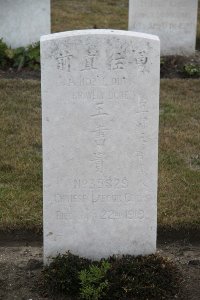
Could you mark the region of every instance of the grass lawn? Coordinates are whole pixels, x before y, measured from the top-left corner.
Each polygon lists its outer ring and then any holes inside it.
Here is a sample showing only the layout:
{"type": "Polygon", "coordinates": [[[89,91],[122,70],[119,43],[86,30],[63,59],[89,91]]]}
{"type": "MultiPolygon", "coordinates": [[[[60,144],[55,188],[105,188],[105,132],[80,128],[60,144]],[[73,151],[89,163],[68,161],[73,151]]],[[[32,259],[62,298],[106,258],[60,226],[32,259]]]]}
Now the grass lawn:
{"type": "Polygon", "coordinates": [[[161,80],[160,114],[159,156],[159,177],[158,210],[158,221],[160,225],[176,227],[200,227],[200,80],[161,80]]]}
{"type": "Polygon", "coordinates": [[[122,29],[127,30],[128,26],[128,0],[52,0],[52,32],[56,32],[69,30],[86,29],[90,29],[95,27],[100,28],[105,28],[122,29]]]}
{"type": "Polygon", "coordinates": [[[0,146],[0,229],[19,228],[23,228],[26,226],[30,228],[37,228],[41,227],[42,217],[42,164],[41,141],[41,118],[40,83],[36,81],[8,80],[0,80],[0,146]]]}
{"type": "MultiPolygon", "coordinates": [[[[0,230],[27,228],[41,231],[42,225],[42,169],[41,136],[41,113],[40,90],[40,82],[32,80],[0,80],[0,130],[0,201],[1,205],[0,216],[0,230]]],[[[178,228],[200,228],[200,122],[200,80],[161,80],[160,120],[159,185],[158,210],[158,221],[160,226],[178,228]]]]}

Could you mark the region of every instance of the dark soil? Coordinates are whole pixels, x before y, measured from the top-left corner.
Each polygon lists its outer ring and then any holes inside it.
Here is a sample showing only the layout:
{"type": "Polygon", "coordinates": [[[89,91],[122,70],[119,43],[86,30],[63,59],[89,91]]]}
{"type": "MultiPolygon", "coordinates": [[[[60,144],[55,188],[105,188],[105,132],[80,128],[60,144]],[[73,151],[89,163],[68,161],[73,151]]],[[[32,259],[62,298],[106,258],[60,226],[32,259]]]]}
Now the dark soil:
{"type": "MultiPolygon", "coordinates": [[[[170,56],[162,57],[161,60],[161,78],[200,78],[200,73],[196,76],[192,76],[184,71],[184,66],[189,65],[194,65],[198,67],[200,70],[200,51],[196,51],[195,55],[186,57],[187,56],[170,56]]],[[[28,68],[23,68],[19,71],[16,70],[12,68],[9,68],[4,70],[0,69],[0,78],[15,79],[19,78],[22,79],[33,79],[40,80],[40,70],[36,71],[28,68]]]]}
{"type": "Polygon", "coordinates": [[[0,71],[0,79],[31,79],[40,80],[40,71],[36,71],[26,68],[21,69],[23,70],[18,71],[14,69],[11,68],[3,70],[1,68],[0,71]]]}
{"type": "Polygon", "coordinates": [[[170,79],[177,78],[200,78],[200,73],[196,76],[192,76],[184,71],[184,67],[189,65],[193,65],[198,67],[199,71],[200,69],[200,51],[196,51],[195,55],[186,57],[187,56],[170,56],[162,57],[161,60],[161,78],[172,78],[170,79]]]}
{"type": "MultiPolygon", "coordinates": [[[[39,295],[36,283],[42,269],[42,251],[41,242],[10,242],[9,243],[1,244],[0,249],[0,299],[5,300],[32,300],[30,299],[39,300],[54,300],[51,298],[45,298],[39,295]]],[[[160,243],[158,246],[158,251],[161,255],[166,256],[173,260],[176,263],[183,274],[184,281],[182,285],[182,295],[175,299],[188,300],[200,300],[200,243],[189,243],[184,241],[180,241],[175,243],[160,243]]],[[[55,298],[59,300],[61,298],[55,298]]]]}

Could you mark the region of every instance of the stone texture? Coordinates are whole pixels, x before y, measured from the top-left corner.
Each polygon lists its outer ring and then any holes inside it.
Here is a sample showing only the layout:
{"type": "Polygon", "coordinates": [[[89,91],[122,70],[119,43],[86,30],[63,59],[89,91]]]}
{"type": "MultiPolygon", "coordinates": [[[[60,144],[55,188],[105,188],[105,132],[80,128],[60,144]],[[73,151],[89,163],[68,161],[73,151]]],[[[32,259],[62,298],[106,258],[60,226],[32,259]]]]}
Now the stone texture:
{"type": "Polygon", "coordinates": [[[43,139],[44,225],[44,258],[68,251],[94,259],[98,259],[115,254],[148,254],[156,251],[157,196],[158,125],[159,107],[159,77],[160,43],[156,36],[124,31],[104,30],[83,30],[49,35],[41,38],[42,90],[43,139]]]}
{"type": "Polygon", "coordinates": [[[197,20],[198,0],[129,0],[129,30],[154,34],[159,36],[161,43],[161,55],[189,55],[195,53],[196,38],[197,20]]]}
{"type": "Polygon", "coordinates": [[[41,35],[48,34],[50,33],[50,0],[0,0],[0,36],[7,44],[13,48],[21,47],[26,46],[39,41],[41,35]]]}

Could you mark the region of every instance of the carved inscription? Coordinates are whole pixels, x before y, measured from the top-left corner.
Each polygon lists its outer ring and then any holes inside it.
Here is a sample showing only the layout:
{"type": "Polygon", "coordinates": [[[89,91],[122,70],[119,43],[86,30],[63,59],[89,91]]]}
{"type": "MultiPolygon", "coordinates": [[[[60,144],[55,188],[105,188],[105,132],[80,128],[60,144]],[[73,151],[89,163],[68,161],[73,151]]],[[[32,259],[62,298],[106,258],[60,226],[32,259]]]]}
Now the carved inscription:
{"type": "Polygon", "coordinates": [[[101,204],[112,204],[113,210],[103,210],[101,214],[86,216],[90,218],[97,218],[107,220],[119,219],[136,220],[144,220],[144,213],[143,209],[129,209],[128,205],[136,203],[137,197],[130,189],[129,180],[127,176],[120,177],[116,176],[106,176],[107,172],[107,163],[109,152],[108,146],[113,135],[113,130],[112,121],[114,117],[112,109],[108,108],[108,103],[114,103],[120,101],[132,101],[136,102],[134,106],[133,117],[136,121],[136,130],[142,131],[141,138],[141,146],[139,150],[135,149],[135,156],[139,155],[139,163],[142,174],[144,170],[143,159],[143,147],[145,143],[145,134],[147,110],[147,101],[135,95],[135,87],[132,80],[126,68],[135,68],[140,72],[148,72],[148,53],[147,49],[139,49],[131,42],[120,43],[117,38],[112,45],[108,39],[106,53],[102,53],[97,44],[93,44],[88,38],[88,46],[84,46],[81,50],[84,54],[79,60],[78,56],[79,54],[75,48],[76,44],[63,44],[59,51],[56,50],[56,67],[58,72],[65,72],[66,75],[63,84],[67,89],[68,101],[73,101],[73,103],[78,103],[82,102],[90,105],[87,117],[90,125],[85,128],[86,133],[90,138],[90,143],[89,147],[91,150],[88,168],[89,167],[92,171],[94,178],[77,178],[73,179],[68,188],[68,193],[59,193],[55,195],[55,203],[64,205],[64,211],[56,211],[56,218],[59,220],[69,220],[73,214],[72,208],[83,203],[91,203],[93,206],[101,204]],[[124,203],[128,207],[124,210],[116,209],[117,204],[124,203]]]}
{"type": "Polygon", "coordinates": [[[73,186],[74,189],[82,188],[82,189],[86,188],[87,189],[100,189],[104,188],[109,189],[123,189],[128,188],[129,185],[128,178],[126,177],[121,178],[109,176],[109,177],[104,178],[86,179],[80,180],[82,179],[74,179],[73,186]]]}
{"type": "Polygon", "coordinates": [[[125,90],[118,90],[120,91],[114,90],[104,90],[106,91],[101,90],[101,91],[93,89],[84,89],[81,91],[74,91],[73,94],[73,100],[81,100],[94,101],[96,100],[101,101],[106,99],[108,101],[112,100],[114,101],[123,100],[127,100],[131,99],[132,95],[131,91],[125,90]]]}
{"type": "Polygon", "coordinates": [[[105,193],[93,191],[83,194],[74,194],[76,193],[70,194],[56,194],[55,197],[55,202],[59,204],[80,203],[88,202],[91,203],[98,203],[96,202],[103,203],[101,202],[110,203],[117,203],[121,202],[125,203],[134,202],[136,201],[136,196],[128,192],[124,192],[118,191],[120,192],[105,193]]]}
{"type": "Polygon", "coordinates": [[[125,203],[132,202],[135,200],[134,195],[129,193],[123,193],[113,194],[115,193],[109,194],[97,194],[96,192],[92,192],[92,202],[104,202],[108,203],[110,202],[114,203],[121,202],[125,203]]]}
{"type": "Polygon", "coordinates": [[[144,158],[145,155],[144,150],[146,146],[146,142],[147,142],[145,137],[146,133],[146,130],[148,122],[148,113],[149,113],[147,104],[147,100],[140,98],[138,98],[137,107],[137,116],[136,127],[138,131],[139,139],[139,145],[138,150],[136,153],[136,158],[138,162],[139,167],[138,170],[140,170],[140,175],[144,175],[145,171],[144,158]]]}
{"type": "Polygon", "coordinates": [[[101,219],[111,219],[109,220],[116,219],[128,219],[133,220],[135,219],[140,220],[144,219],[144,211],[142,210],[126,210],[122,211],[112,210],[103,210],[103,212],[101,216],[101,219]]]}
{"type": "MultiPolygon", "coordinates": [[[[98,71],[98,65],[103,64],[106,71],[121,71],[126,69],[130,65],[136,66],[140,65],[145,65],[148,60],[148,52],[145,50],[139,50],[131,43],[122,45],[118,45],[116,39],[116,44],[114,50],[111,44],[107,51],[106,56],[102,57],[99,52],[95,45],[91,45],[85,50],[85,54],[81,61],[76,54],[75,56],[71,49],[69,49],[69,45],[63,45],[63,50],[57,50],[54,56],[56,63],[56,67],[58,71],[65,71],[70,74],[76,71],[86,74],[89,72],[98,71]]],[[[89,78],[88,83],[93,83],[97,80],[89,78]]],[[[67,82],[73,84],[74,80],[67,82]]],[[[107,43],[109,46],[110,42],[108,39],[107,43]]],[[[109,77],[112,78],[112,75],[109,77]]],[[[98,80],[100,80],[100,76],[98,80]]]]}
{"type": "Polygon", "coordinates": [[[128,84],[130,84],[130,78],[126,78],[125,76],[121,76],[115,77],[110,76],[107,78],[103,75],[98,74],[96,77],[94,75],[91,79],[91,77],[87,77],[87,74],[84,74],[84,77],[81,73],[81,75],[75,78],[71,77],[72,76],[67,77],[66,81],[66,85],[69,86],[75,86],[82,87],[80,86],[87,87],[92,87],[101,86],[99,87],[108,86],[122,86],[128,84]]]}
{"type": "MultiPolygon", "coordinates": [[[[174,22],[159,22],[157,23],[153,22],[149,22],[148,26],[146,27],[150,30],[152,30],[159,31],[157,30],[170,31],[172,32],[177,31],[184,31],[185,33],[189,33],[192,28],[193,28],[194,24],[190,22],[185,22],[177,23],[176,21],[174,22]]],[[[137,26],[138,27],[143,27],[143,23],[139,23],[138,21],[137,26]]]]}
{"type": "MultiPolygon", "coordinates": [[[[142,221],[144,218],[144,210],[140,209],[141,210],[126,210],[120,211],[115,209],[111,210],[105,210],[104,208],[100,214],[99,218],[105,220],[117,220],[121,219],[134,220],[142,221]]],[[[71,212],[70,210],[68,211],[62,211],[58,210],[57,212],[56,210],[56,219],[59,220],[67,220],[80,219],[87,219],[90,217],[86,214],[87,215],[79,215],[78,217],[71,212]]]]}
{"type": "Polygon", "coordinates": [[[55,202],[58,203],[71,203],[80,202],[88,200],[88,194],[78,194],[72,193],[74,194],[56,194],[55,197],[55,202]]]}
{"type": "Polygon", "coordinates": [[[149,7],[151,7],[155,5],[159,8],[160,7],[166,7],[170,6],[171,7],[175,7],[181,9],[184,7],[184,3],[183,0],[169,0],[166,2],[167,1],[157,0],[140,0],[140,6],[144,6],[146,7],[147,2],[149,3],[149,7]]]}

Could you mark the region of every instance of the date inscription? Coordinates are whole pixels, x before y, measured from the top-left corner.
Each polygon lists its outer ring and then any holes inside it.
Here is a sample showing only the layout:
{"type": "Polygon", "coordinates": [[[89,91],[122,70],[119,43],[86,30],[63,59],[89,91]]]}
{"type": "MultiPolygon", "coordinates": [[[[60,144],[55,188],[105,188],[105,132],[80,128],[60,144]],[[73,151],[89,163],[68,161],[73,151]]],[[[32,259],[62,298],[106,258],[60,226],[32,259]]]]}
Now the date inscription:
{"type": "Polygon", "coordinates": [[[109,220],[118,219],[124,219],[139,220],[143,220],[144,218],[144,210],[141,209],[137,210],[129,210],[119,211],[114,209],[112,210],[103,210],[103,211],[100,218],[103,219],[111,219],[109,220]]]}

